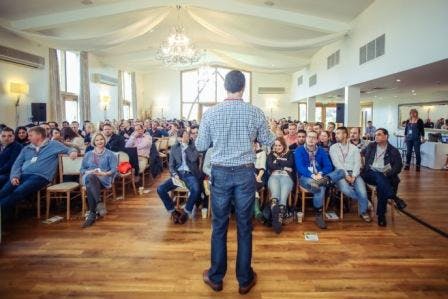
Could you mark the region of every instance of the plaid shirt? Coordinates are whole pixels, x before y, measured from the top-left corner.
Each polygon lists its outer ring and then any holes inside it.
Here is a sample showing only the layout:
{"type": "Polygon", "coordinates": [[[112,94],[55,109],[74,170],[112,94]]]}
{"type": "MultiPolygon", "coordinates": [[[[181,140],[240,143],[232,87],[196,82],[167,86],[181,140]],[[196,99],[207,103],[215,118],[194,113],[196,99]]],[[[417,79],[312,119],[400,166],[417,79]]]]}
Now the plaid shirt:
{"type": "Polygon", "coordinates": [[[206,111],[202,118],[196,143],[197,151],[206,151],[212,144],[214,149],[211,158],[211,165],[232,166],[238,166],[248,164],[255,163],[256,159],[252,144],[256,139],[263,145],[270,146],[274,143],[275,137],[270,131],[268,127],[267,120],[263,112],[258,108],[240,100],[227,100],[206,111]]]}

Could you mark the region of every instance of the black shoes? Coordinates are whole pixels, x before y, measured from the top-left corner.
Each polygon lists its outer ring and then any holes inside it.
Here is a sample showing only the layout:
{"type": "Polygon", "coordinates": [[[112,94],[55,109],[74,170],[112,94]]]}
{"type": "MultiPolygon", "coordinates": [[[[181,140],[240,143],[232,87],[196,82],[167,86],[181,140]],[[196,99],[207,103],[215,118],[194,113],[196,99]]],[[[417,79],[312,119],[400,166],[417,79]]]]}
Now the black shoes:
{"type": "Polygon", "coordinates": [[[419,172],[420,172],[420,166],[416,166],[416,171],[419,172]]]}
{"type": "Polygon", "coordinates": [[[386,219],[385,215],[378,215],[378,226],[382,227],[386,227],[387,225],[386,219]]]}
{"type": "Polygon", "coordinates": [[[184,211],[183,210],[180,214],[180,215],[178,219],[178,224],[185,224],[187,221],[189,217],[188,213],[184,211]]]}
{"type": "Polygon", "coordinates": [[[96,213],[94,212],[89,212],[89,213],[85,221],[82,225],[82,226],[80,227],[85,228],[92,226],[95,223],[96,219],[96,213]]]}
{"type": "Polygon", "coordinates": [[[222,291],[223,287],[223,285],[222,283],[218,284],[214,284],[214,283],[210,281],[208,274],[208,270],[204,270],[203,275],[203,280],[205,284],[206,284],[216,292],[222,291]]]}
{"type": "Polygon", "coordinates": [[[406,208],[407,206],[407,205],[404,200],[403,200],[396,196],[393,200],[394,200],[395,205],[397,209],[402,210],[406,208]]]}
{"type": "Polygon", "coordinates": [[[179,222],[180,213],[176,210],[174,210],[171,214],[171,218],[174,224],[178,224],[179,222]]]}
{"type": "Polygon", "coordinates": [[[281,231],[282,221],[281,217],[282,218],[280,211],[280,207],[278,204],[277,199],[273,198],[275,199],[272,199],[271,207],[272,225],[273,229],[278,235],[281,231]]]}
{"type": "Polygon", "coordinates": [[[257,275],[254,271],[253,274],[253,278],[251,282],[250,282],[248,286],[244,287],[239,287],[239,294],[244,295],[250,292],[251,289],[256,285],[257,279],[257,275]]]}
{"type": "Polygon", "coordinates": [[[317,226],[321,229],[327,229],[327,226],[321,209],[320,211],[316,212],[315,222],[317,226]]]}

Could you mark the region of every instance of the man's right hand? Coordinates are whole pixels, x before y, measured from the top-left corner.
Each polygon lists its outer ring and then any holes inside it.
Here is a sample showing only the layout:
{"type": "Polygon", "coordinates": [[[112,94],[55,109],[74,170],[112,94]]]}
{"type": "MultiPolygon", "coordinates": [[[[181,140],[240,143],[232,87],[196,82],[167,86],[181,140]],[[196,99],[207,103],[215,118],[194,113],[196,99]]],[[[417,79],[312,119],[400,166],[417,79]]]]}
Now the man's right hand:
{"type": "Polygon", "coordinates": [[[21,183],[20,182],[19,178],[14,177],[14,178],[11,179],[11,183],[13,186],[17,186],[21,183]]]}

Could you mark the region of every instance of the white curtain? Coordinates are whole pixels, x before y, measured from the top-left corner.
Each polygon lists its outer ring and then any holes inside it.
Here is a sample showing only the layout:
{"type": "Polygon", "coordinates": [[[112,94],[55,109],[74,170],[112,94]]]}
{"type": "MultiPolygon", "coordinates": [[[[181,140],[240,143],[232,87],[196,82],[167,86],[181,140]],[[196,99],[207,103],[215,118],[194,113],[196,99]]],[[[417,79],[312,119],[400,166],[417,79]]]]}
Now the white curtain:
{"type": "Polygon", "coordinates": [[[60,91],[59,70],[57,54],[57,50],[50,47],[49,52],[49,104],[51,108],[50,111],[49,120],[61,122],[63,118],[63,101],[61,97],[60,91]]]}
{"type": "Polygon", "coordinates": [[[83,50],[80,54],[80,95],[78,100],[80,112],[80,121],[82,122],[86,120],[91,120],[90,95],[89,73],[88,58],[88,53],[83,50]]]}
{"type": "Polygon", "coordinates": [[[123,71],[119,70],[118,73],[118,84],[117,89],[118,87],[117,94],[118,92],[117,103],[117,114],[118,112],[117,120],[119,120],[123,119],[123,71]]]}
{"type": "Polygon", "coordinates": [[[46,35],[41,33],[34,33],[27,31],[17,29],[4,22],[0,23],[1,26],[23,37],[54,48],[69,50],[80,50],[89,51],[102,49],[116,45],[133,39],[147,33],[159,24],[166,18],[170,11],[169,7],[156,9],[148,13],[148,16],[127,26],[121,28],[114,31],[89,36],[87,35],[77,38],[46,35]]]}
{"type": "Polygon", "coordinates": [[[137,110],[137,97],[136,80],[136,76],[135,72],[133,72],[131,73],[132,89],[132,106],[131,108],[133,112],[133,117],[134,119],[138,119],[137,110]]]}

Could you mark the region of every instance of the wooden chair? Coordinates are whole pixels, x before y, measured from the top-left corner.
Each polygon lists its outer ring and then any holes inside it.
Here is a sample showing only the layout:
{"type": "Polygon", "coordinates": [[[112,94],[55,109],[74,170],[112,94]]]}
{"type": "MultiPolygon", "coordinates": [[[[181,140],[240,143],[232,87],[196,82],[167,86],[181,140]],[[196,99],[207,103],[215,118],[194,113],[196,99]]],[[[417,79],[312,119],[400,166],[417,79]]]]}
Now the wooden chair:
{"type": "Polygon", "coordinates": [[[203,181],[204,191],[205,194],[208,198],[208,206],[207,217],[210,218],[211,218],[211,211],[212,207],[211,202],[211,185],[209,180],[208,179],[203,181]]]}
{"type": "MultiPolygon", "coordinates": [[[[47,187],[46,192],[46,216],[48,220],[49,214],[51,199],[61,199],[65,198],[67,203],[67,213],[66,211],[67,222],[70,218],[70,211],[71,193],[75,191],[79,191],[80,186],[80,182],[63,182],[63,175],[80,176],[80,170],[83,158],[84,157],[78,157],[73,159],[66,155],[59,155],[59,181],[60,183],[47,187]]],[[[76,196],[72,198],[74,198],[79,197],[79,192],[76,196]]],[[[38,210],[41,208],[39,203],[38,210]]]]}
{"type": "Polygon", "coordinates": [[[176,210],[180,210],[180,207],[182,203],[186,202],[188,197],[189,191],[187,188],[179,187],[177,187],[177,188],[172,191],[171,190],[173,201],[175,201],[176,210]]]}
{"type": "MultiPolygon", "coordinates": [[[[306,204],[305,206],[305,204],[307,199],[309,199],[313,200],[313,193],[309,192],[308,190],[304,188],[299,184],[297,184],[296,193],[295,199],[294,206],[297,206],[297,202],[300,197],[301,201],[301,210],[303,214],[303,219],[305,219],[306,204]]],[[[323,205],[323,210],[322,212],[324,216],[326,212],[326,198],[324,198],[323,205]]]]}
{"type": "Polygon", "coordinates": [[[168,167],[169,149],[169,140],[171,140],[167,137],[162,137],[157,140],[156,147],[158,149],[159,155],[162,161],[162,166],[164,167],[168,167]]]}
{"type": "MultiPolygon", "coordinates": [[[[137,192],[134,179],[134,170],[132,167],[127,173],[123,174],[119,172],[118,172],[116,177],[121,183],[122,193],[122,197],[123,201],[125,199],[126,189],[126,185],[127,185],[131,184],[135,195],[137,194],[137,192]]],[[[118,152],[118,158],[119,164],[122,162],[129,162],[129,157],[127,153],[123,152],[118,152]]]]}
{"type": "Polygon", "coordinates": [[[149,159],[145,157],[141,156],[138,157],[139,161],[139,175],[141,175],[142,182],[142,186],[145,187],[147,182],[146,177],[148,177],[148,181],[150,181],[152,177],[150,170],[149,159]],[[147,162],[145,167],[141,167],[140,159],[147,159],[147,162]]]}
{"type": "MultiPolygon", "coordinates": [[[[344,200],[348,200],[350,204],[351,200],[351,199],[338,190],[335,192],[337,192],[339,199],[339,204],[340,202],[339,209],[339,221],[343,221],[344,215],[344,200]]],[[[330,201],[326,199],[325,210],[328,210],[328,206],[330,203],[330,201]]],[[[327,217],[326,219],[328,219],[327,217]]],[[[359,205],[358,206],[359,208],[359,205]]]]}
{"type": "MultiPolygon", "coordinates": [[[[114,184],[109,188],[105,188],[101,189],[101,197],[103,201],[104,205],[105,209],[106,208],[106,204],[108,199],[113,198],[111,199],[116,200],[116,189],[114,184]]],[[[87,191],[85,186],[82,186],[81,190],[82,202],[82,213],[83,217],[86,213],[87,201],[87,191]]]]}
{"type": "MultiPolygon", "coordinates": [[[[371,193],[371,198],[373,207],[372,210],[372,218],[376,212],[378,203],[377,191],[376,186],[368,184],[366,184],[368,191],[372,192],[371,193]]],[[[392,223],[395,219],[395,207],[392,201],[390,199],[388,202],[389,207],[390,205],[390,211],[392,223]]]]}

